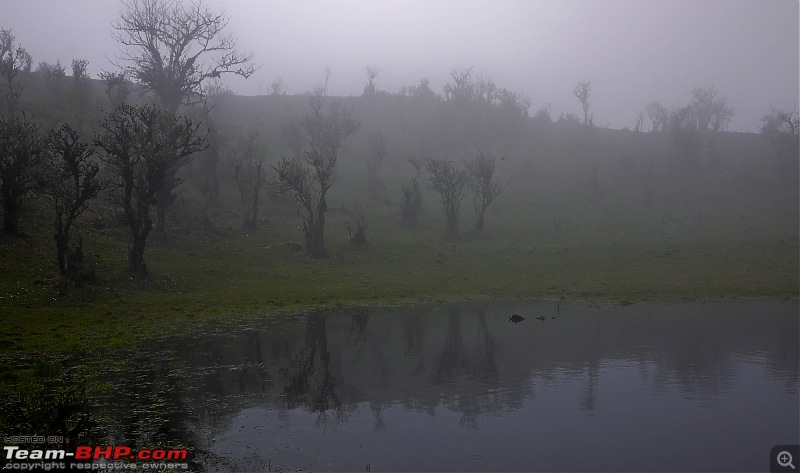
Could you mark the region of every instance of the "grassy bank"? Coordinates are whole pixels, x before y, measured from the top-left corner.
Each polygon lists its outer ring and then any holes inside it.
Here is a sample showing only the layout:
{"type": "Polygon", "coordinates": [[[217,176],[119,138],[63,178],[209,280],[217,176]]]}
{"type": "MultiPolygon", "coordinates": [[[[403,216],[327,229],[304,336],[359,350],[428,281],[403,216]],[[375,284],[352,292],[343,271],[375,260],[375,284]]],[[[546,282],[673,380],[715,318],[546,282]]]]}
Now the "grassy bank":
{"type": "MultiPolygon", "coordinates": [[[[365,124],[342,148],[335,183],[328,194],[325,239],[330,255],[325,260],[310,259],[297,249],[303,240],[300,222],[288,200],[277,197],[271,184],[263,189],[258,231],[243,231],[241,201],[223,154],[214,168],[221,184],[218,200],[204,220],[204,173],[200,158],[182,170],[184,180],[166,233],[149,235],[146,258],[151,275],[148,280],[134,280],[126,270],[128,236],[110,187],[79,220],[75,233],[84,235],[83,250],[97,278],[83,287],[64,288],[57,279],[51,223],[52,211],[42,199],[30,196],[23,213],[21,237],[0,236],[0,352],[65,351],[120,344],[164,332],[182,332],[209,323],[263,313],[338,305],[391,304],[422,300],[503,299],[566,299],[619,303],[675,299],[795,298],[799,295],[798,192],[795,176],[781,172],[767,138],[751,133],[719,133],[706,136],[692,159],[682,156],[671,134],[584,128],[574,124],[512,119],[490,109],[384,98],[372,100],[351,97],[345,102],[365,124]],[[459,241],[444,240],[444,220],[438,195],[429,189],[426,175],[420,176],[424,211],[416,228],[400,226],[397,201],[413,173],[408,156],[444,155],[458,161],[481,148],[498,156],[497,177],[508,184],[486,215],[486,235],[471,234],[475,219],[470,192],[461,203],[459,241]],[[349,246],[342,208],[356,199],[367,204],[369,245],[356,249],[349,246]],[[391,153],[379,170],[381,195],[369,196],[367,165],[372,157],[368,136],[383,132],[391,153]]],[[[258,129],[269,150],[264,159],[267,166],[292,153],[281,136],[284,124],[308,111],[304,96],[250,99],[231,97],[219,106],[221,117],[243,130],[258,129]]]]}
{"type": "Polygon", "coordinates": [[[478,238],[466,232],[458,243],[442,240],[441,222],[435,209],[428,211],[419,228],[401,228],[391,208],[375,208],[367,247],[350,248],[338,212],[331,212],[327,241],[332,255],[326,260],[309,259],[290,242],[302,241],[297,220],[289,214],[274,217],[255,232],[245,232],[232,227],[187,227],[151,237],[147,255],[152,278],[144,281],[133,279],[125,269],[126,241],[120,227],[90,233],[83,246],[95,266],[96,281],[85,286],[64,289],[55,277],[52,247],[43,218],[32,236],[0,239],[4,265],[0,273],[2,328],[0,347],[4,352],[69,350],[121,344],[143,337],[189,330],[212,322],[268,312],[289,311],[321,306],[388,304],[422,300],[498,299],[563,299],[623,303],[652,300],[798,297],[798,241],[795,234],[764,234],[748,223],[733,233],[725,221],[699,224],[692,219],[673,218],[659,223],[653,216],[642,216],[638,222],[625,213],[626,226],[614,223],[624,215],[571,220],[557,227],[521,220],[499,207],[491,237],[478,238]]]}

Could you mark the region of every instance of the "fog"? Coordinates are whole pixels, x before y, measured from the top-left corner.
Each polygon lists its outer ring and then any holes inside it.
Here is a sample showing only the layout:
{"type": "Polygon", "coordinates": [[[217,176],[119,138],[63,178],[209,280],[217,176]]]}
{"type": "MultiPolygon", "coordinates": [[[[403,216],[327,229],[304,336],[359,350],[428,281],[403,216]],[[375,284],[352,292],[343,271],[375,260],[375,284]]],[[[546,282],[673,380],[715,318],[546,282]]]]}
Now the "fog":
{"type": "Polygon", "coordinates": [[[698,471],[759,468],[771,446],[798,444],[798,343],[800,119],[800,8],[797,1],[318,0],[0,0],[0,377],[0,436],[20,444],[13,460],[36,459],[25,451],[49,440],[63,450],[115,440],[129,448],[178,447],[196,470],[392,470],[698,471]],[[569,464],[574,442],[596,448],[569,464]],[[724,464],[715,452],[735,452],[724,464]]]}
{"type": "MultiPolygon", "coordinates": [[[[253,51],[260,68],[249,80],[226,78],[226,85],[242,96],[269,92],[271,83],[281,76],[289,93],[301,93],[324,81],[326,67],[330,68],[329,92],[334,95],[360,95],[366,82],[365,66],[374,65],[382,70],[376,81],[378,90],[396,91],[427,76],[432,89],[440,94],[452,70],[473,66],[473,73],[492,79],[498,86],[525,93],[531,100],[531,113],[550,103],[553,117],[582,110],[571,91],[578,81],[592,81],[592,109],[597,125],[616,128],[632,127],[637,115],[649,101],[656,100],[671,108],[687,102],[692,88],[714,86],[736,111],[728,129],[735,131],[758,131],[761,118],[772,106],[788,108],[798,99],[799,69],[799,3],[793,0],[759,1],[642,1],[638,0],[574,1],[435,1],[324,1],[258,2],[247,0],[208,0],[211,8],[223,8],[231,19],[227,31],[237,37],[240,49],[253,51]]],[[[116,69],[112,62],[120,47],[111,37],[111,24],[122,8],[121,2],[109,0],[3,0],[0,4],[0,27],[10,28],[37,63],[41,61],[69,63],[72,58],[87,58],[91,74],[116,69]]]]}

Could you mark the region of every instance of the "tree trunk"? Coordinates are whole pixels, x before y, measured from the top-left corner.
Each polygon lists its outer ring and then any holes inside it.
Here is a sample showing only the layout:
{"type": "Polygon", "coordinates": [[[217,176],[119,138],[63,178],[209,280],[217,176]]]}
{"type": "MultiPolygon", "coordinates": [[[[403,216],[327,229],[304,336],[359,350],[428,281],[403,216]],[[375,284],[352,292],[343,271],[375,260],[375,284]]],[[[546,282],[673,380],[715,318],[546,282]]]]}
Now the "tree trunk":
{"type": "Polygon", "coordinates": [[[327,256],[327,251],[324,244],[324,227],[317,225],[313,225],[310,229],[309,233],[306,238],[307,252],[311,257],[320,258],[327,256]]]}
{"type": "Polygon", "coordinates": [[[68,253],[69,235],[59,231],[54,237],[56,242],[57,254],[57,262],[60,276],[65,277],[68,273],[68,253]]]}
{"type": "Polygon", "coordinates": [[[484,222],[485,208],[484,208],[480,210],[479,210],[475,227],[476,232],[481,233],[483,233],[484,229],[484,222]]]}
{"type": "Polygon", "coordinates": [[[312,214],[304,225],[306,244],[306,251],[308,255],[317,258],[323,258],[328,254],[324,244],[325,211],[327,210],[327,204],[323,195],[320,200],[316,213],[312,214]]]}
{"type": "Polygon", "coordinates": [[[157,212],[157,219],[155,229],[157,232],[161,232],[165,231],[166,223],[166,214],[168,203],[161,199],[159,194],[156,208],[157,212]]]}
{"type": "Polygon", "coordinates": [[[306,254],[315,258],[321,258],[326,256],[327,252],[324,246],[324,229],[315,224],[305,225],[306,254]]]}
{"type": "Polygon", "coordinates": [[[251,218],[251,224],[253,229],[257,229],[258,208],[259,200],[259,189],[257,183],[253,193],[252,213],[251,218]]]}
{"type": "Polygon", "coordinates": [[[209,197],[209,202],[214,205],[218,204],[219,186],[220,184],[218,175],[217,170],[216,157],[213,164],[212,179],[212,184],[211,191],[209,197]]]}
{"type": "Polygon", "coordinates": [[[3,223],[5,232],[12,235],[16,235],[18,231],[17,218],[17,200],[11,196],[9,192],[3,191],[3,199],[4,221],[3,223]]]}
{"type": "Polygon", "coordinates": [[[133,222],[130,222],[131,238],[131,243],[129,251],[129,268],[136,276],[144,277],[148,275],[148,271],[145,262],[145,254],[146,240],[152,225],[152,223],[149,217],[145,217],[141,228],[137,228],[133,222]]]}
{"type": "Polygon", "coordinates": [[[162,232],[166,230],[166,216],[169,206],[175,201],[177,194],[173,192],[178,186],[181,181],[176,175],[177,169],[168,170],[163,179],[160,190],[156,194],[156,203],[157,219],[155,227],[155,231],[162,232]]]}
{"type": "Polygon", "coordinates": [[[147,275],[147,268],[144,259],[145,239],[140,236],[133,236],[129,253],[129,265],[131,272],[142,277],[147,275]]]}
{"type": "Polygon", "coordinates": [[[458,236],[458,214],[457,210],[453,207],[449,207],[446,211],[447,231],[447,236],[450,238],[454,238],[458,236]]]}

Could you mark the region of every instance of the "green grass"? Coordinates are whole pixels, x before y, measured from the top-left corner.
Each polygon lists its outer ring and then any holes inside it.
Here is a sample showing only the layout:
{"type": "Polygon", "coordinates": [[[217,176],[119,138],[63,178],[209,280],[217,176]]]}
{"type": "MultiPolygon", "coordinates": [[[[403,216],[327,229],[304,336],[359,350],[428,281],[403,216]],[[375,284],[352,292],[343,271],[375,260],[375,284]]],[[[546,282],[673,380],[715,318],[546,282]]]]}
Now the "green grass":
{"type": "MultiPolygon", "coordinates": [[[[697,224],[694,217],[664,208],[646,212],[608,209],[608,203],[593,206],[580,202],[567,202],[579,210],[559,228],[548,222],[549,214],[559,215],[561,208],[533,205],[530,219],[520,218],[526,206],[509,198],[488,215],[487,229],[494,237],[477,239],[466,230],[461,241],[451,242],[442,239],[443,222],[431,194],[419,229],[399,227],[394,208],[377,204],[370,208],[369,245],[350,249],[337,207],[329,215],[326,240],[332,255],[326,260],[313,260],[291,250],[286,242],[302,240],[297,218],[277,211],[257,232],[246,233],[235,229],[235,218],[226,230],[176,228],[167,235],[151,235],[146,256],[152,278],[143,281],[132,278],[125,269],[126,242],[122,227],[90,232],[83,247],[96,266],[97,281],[84,287],[63,289],[58,283],[45,219],[28,221],[28,237],[1,237],[0,246],[4,264],[0,274],[0,350],[7,352],[34,351],[66,351],[124,344],[141,338],[202,328],[205,324],[270,312],[286,312],[322,306],[389,304],[423,300],[504,299],[570,299],[619,303],[652,300],[798,297],[798,242],[796,233],[752,226],[753,218],[741,219],[719,212],[697,224]]],[[[462,229],[472,224],[469,206],[463,205],[462,229]]],[[[756,215],[758,210],[736,207],[736,211],[756,215]]]]}

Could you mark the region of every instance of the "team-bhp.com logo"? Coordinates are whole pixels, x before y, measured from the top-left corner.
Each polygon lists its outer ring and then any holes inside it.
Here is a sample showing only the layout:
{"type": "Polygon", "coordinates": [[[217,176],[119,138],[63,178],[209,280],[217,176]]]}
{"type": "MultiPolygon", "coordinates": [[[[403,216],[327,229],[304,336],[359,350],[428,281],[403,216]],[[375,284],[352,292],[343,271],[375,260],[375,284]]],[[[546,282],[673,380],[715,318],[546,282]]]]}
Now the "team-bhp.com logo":
{"type": "Polygon", "coordinates": [[[188,469],[188,463],[176,463],[186,461],[188,456],[187,449],[142,449],[136,450],[126,446],[77,446],[74,452],[61,449],[24,449],[17,446],[4,446],[5,470],[29,471],[72,470],[182,470],[188,469]]]}

